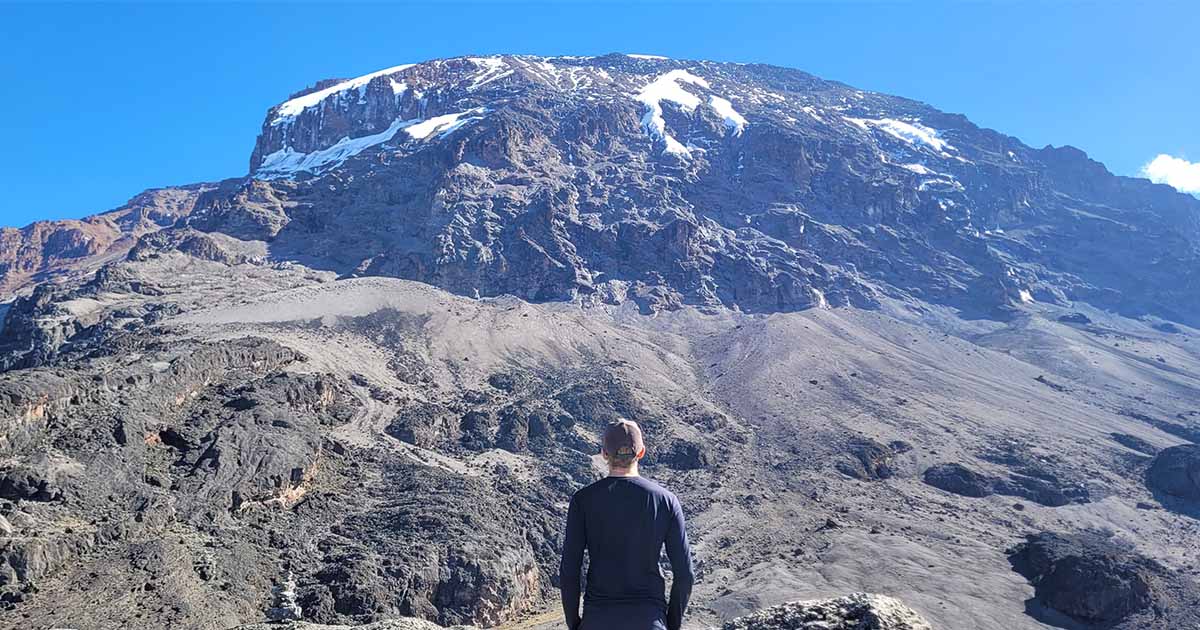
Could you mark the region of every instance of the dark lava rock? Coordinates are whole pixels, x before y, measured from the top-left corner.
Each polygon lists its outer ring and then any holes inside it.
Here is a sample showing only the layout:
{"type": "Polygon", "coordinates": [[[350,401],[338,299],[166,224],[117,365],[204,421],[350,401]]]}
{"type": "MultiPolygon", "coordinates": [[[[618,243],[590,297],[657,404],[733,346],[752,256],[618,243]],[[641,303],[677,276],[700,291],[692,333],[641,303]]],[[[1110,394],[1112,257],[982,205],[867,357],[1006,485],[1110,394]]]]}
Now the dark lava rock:
{"type": "Polygon", "coordinates": [[[1045,506],[1058,507],[1075,502],[1084,503],[1090,499],[1086,488],[1063,483],[1053,474],[1027,469],[1011,473],[1005,478],[982,474],[956,463],[947,463],[934,466],[924,472],[925,483],[951,493],[969,497],[978,498],[996,494],[1023,498],[1045,506]]]}
{"type": "MultiPolygon", "coordinates": [[[[1163,420],[1140,412],[1129,410],[1121,410],[1119,414],[1145,423],[1184,440],[1195,443],[1200,443],[1200,429],[1188,424],[1180,424],[1170,421],[1163,420]]],[[[1186,422],[1186,417],[1178,416],[1179,420],[1186,422]]]]}
{"type": "Polygon", "coordinates": [[[468,622],[490,627],[505,620],[503,615],[537,601],[546,585],[539,573],[539,562],[557,556],[560,543],[557,530],[540,525],[562,517],[548,493],[521,494],[474,479],[406,462],[374,462],[384,478],[376,489],[386,500],[368,512],[340,519],[336,535],[326,538],[316,566],[308,567],[314,578],[300,583],[297,600],[307,619],[326,623],[348,618],[360,623],[398,616],[414,616],[434,619],[445,625],[468,622]]]}
{"type": "Polygon", "coordinates": [[[1118,433],[1110,433],[1110,437],[1118,443],[1128,448],[1150,456],[1154,456],[1159,452],[1159,448],[1140,438],[1128,434],[1118,433]]]}
{"type": "Polygon", "coordinates": [[[1107,628],[1186,628],[1200,622],[1200,613],[1192,606],[1197,594],[1196,585],[1153,560],[1139,554],[1128,544],[1091,531],[1070,535],[1043,532],[1029,537],[1009,553],[1013,569],[1030,580],[1035,589],[1035,599],[1040,604],[1084,622],[1107,628]]]}
{"type": "Polygon", "coordinates": [[[1058,507],[1072,503],[1071,499],[1063,490],[1047,480],[1020,475],[1013,475],[1008,479],[998,481],[995,487],[996,493],[1001,495],[1021,497],[1045,506],[1058,507]]]}
{"type": "Polygon", "coordinates": [[[1156,456],[1147,474],[1147,484],[1153,490],[1162,492],[1172,496],[1196,500],[1200,500],[1200,445],[1192,444],[1184,444],[1164,449],[1156,456]]]}
{"type": "Polygon", "coordinates": [[[924,482],[932,486],[951,493],[969,497],[985,497],[995,493],[996,479],[976,472],[956,463],[937,464],[924,472],[924,482]]]}
{"type": "Polygon", "coordinates": [[[875,481],[890,478],[895,474],[894,465],[894,460],[897,455],[912,449],[906,443],[897,441],[886,446],[870,439],[856,439],[850,443],[847,449],[849,455],[837,462],[836,466],[839,471],[853,478],[866,481],[875,481]]]}
{"type": "Polygon", "coordinates": [[[670,442],[667,448],[658,453],[650,463],[661,464],[676,470],[695,470],[709,467],[712,463],[712,458],[705,446],[684,440],[677,439],[670,442]]]}
{"type": "Polygon", "coordinates": [[[1082,313],[1075,312],[1067,315],[1060,316],[1058,319],[1059,322],[1072,324],[1087,325],[1092,323],[1092,320],[1087,316],[1082,313]]]}
{"type": "MultiPolygon", "coordinates": [[[[433,447],[450,436],[457,434],[459,422],[452,412],[439,404],[418,402],[406,406],[397,417],[384,428],[386,433],[404,442],[425,448],[433,447]]],[[[476,426],[472,422],[471,427],[476,426]]]]}
{"type": "Polygon", "coordinates": [[[57,482],[57,472],[44,456],[33,459],[30,463],[0,467],[0,498],[16,501],[22,500],[33,501],[54,501],[62,498],[63,492],[57,482]]]}
{"type": "Polygon", "coordinates": [[[505,392],[512,393],[524,384],[526,379],[521,374],[515,373],[496,373],[488,377],[488,384],[497,389],[505,392]]]}
{"type": "Polygon", "coordinates": [[[1064,393],[1071,391],[1067,387],[1046,378],[1043,374],[1035,378],[1036,381],[1045,385],[1056,391],[1064,393]]]}

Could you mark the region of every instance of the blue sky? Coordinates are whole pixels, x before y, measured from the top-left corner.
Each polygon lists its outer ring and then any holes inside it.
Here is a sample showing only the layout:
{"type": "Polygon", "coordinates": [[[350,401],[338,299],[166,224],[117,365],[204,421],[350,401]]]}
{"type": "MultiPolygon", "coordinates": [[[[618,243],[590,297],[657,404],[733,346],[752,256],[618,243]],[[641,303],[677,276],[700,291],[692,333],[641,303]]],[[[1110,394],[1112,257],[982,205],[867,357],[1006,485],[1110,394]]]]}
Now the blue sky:
{"type": "Polygon", "coordinates": [[[788,3],[556,3],[406,4],[0,5],[0,75],[5,89],[0,104],[0,225],[22,225],[37,219],[77,217],[113,208],[145,188],[243,175],[266,109],[320,78],[355,76],[388,66],[440,57],[501,52],[587,55],[618,51],[791,66],[862,88],[915,98],[1018,137],[1033,146],[1072,144],[1118,173],[1132,175],[1161,153],[1179,160],[1158,162],[1166,170],[1200,177],[1200,72],[1200,2],[1058,2],[788,3]]]}

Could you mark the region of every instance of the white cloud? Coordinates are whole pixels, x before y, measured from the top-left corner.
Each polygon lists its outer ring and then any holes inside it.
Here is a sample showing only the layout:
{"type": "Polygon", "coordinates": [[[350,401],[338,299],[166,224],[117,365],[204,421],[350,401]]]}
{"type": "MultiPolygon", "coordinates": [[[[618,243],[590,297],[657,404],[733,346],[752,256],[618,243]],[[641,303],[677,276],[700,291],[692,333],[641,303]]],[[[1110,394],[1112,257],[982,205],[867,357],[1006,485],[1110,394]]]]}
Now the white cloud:
{"type": "Polygon", "coordinates": [[[1184,193],[1200,194],[1200,162],[1193,163],[1186,160],[1165,154],[1160,154],[1141,168],[1141,175],[1156,183],[1165,183],[1184,193]]]}

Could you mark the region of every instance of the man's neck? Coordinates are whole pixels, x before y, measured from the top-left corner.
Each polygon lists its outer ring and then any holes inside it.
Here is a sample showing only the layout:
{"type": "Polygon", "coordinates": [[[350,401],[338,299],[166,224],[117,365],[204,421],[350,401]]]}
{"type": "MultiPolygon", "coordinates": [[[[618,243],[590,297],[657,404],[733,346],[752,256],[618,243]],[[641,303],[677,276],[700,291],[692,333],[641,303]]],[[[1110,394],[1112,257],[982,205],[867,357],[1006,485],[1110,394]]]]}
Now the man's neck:
{"type": "Polygon", "coordinates": [[[636,464],[629,468],[616,468],[610,467],[609,474],[610,477],[640,477],[638,467],[636,464]]]}

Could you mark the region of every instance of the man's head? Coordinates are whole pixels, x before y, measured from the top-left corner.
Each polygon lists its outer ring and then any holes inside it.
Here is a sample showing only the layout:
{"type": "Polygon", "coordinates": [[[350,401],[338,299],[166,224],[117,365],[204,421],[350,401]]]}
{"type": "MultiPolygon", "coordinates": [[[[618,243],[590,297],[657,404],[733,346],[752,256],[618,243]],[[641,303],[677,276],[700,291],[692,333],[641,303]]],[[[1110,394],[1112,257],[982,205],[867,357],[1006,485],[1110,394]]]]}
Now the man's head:
{"type": "Polygon", "coordinates": [[[637,424],[627,419],[617,419],[608,425],[603,436],[602,454],[611,468],[620,469],[629,469],[646,454],[641,430],[637,424]]]}

